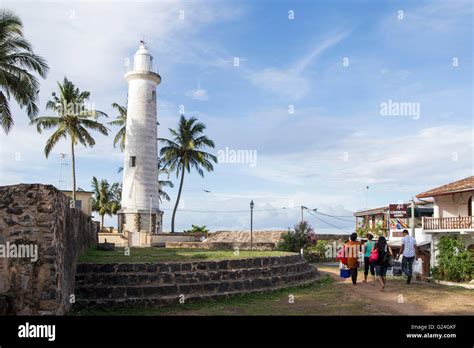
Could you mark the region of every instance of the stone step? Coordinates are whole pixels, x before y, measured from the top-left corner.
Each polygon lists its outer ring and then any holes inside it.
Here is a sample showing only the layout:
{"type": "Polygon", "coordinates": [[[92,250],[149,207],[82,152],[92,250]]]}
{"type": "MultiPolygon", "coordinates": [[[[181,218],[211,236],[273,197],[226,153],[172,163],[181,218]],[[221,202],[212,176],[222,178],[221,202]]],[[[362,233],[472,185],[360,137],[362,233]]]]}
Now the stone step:
{"type": "Polygon", "coordinates": [[[77,274],[90,273],[124,273],[149,272],[153,273],[160,272],[199,271],[206,271],[232,269],[242,269],[260,267],[267,267],[277,265],[282,265],[295,263],[303,260],[299,254],[277,257],[263,257],[223,260],[198,261],[172,262],[140,263],[118,263],[96,264],[82,263],[77,265],[77,274]]]}
{"type": "Polygon", "coordinates": [[[146,272],[138,272],[134,273],[128,272],[104,273],[78,273],[76,276],[76,287],[86,286],[92,284],[95,286],[108,285],[161,284],[170,283],[185,284],[209,281],[220,281],[246,279],[252,279],[257,277],[296,273],[301,272],[311,267],[306,261],[302,260],[291,264],[279,265],[262,268],[253,268],[213,271],[193,271],[161,272],[156,273],[146,272]]]}
{"type": "Polygon", "coordinates": [[[304,271],[280,276],[258,277],[252,279],[219,281],[207,281],[190,284],[183,284],[169,283],[158,285],[99,286],[93,283],[90,285],[77,286],[75,291],[76,299],[105,299],[142,298],[162,296],[175,296],[201,293],[208,294],[233,291],[240,292],[255,289],[269,288],[281,285],[287,285],[292,283],[309,279],[316,278],[317,274],[316,270],[311,266],[304,271]]]}
{"type": "MultiPolygon", "coordinates": [[[[174,294],[173,295],[138,297],[132,297],[113,299],[108,298],[90,299],[78,298],[74,306],[77,309],[86,308],[105,309],[137,308],[141,307],[154,308],[180,304],[180,295],[174,294]]],[[[217,292],[184,294],[184,299],[185,303],[190,303],[204,301],[209,301],[223,299],[238,295],[253,294],[268,292],[286,288],[296,287],[311,284],[317,281],[318,277],[314,269],[315,274],[310,277],[281,284],[277,284],[271,287],[257,288],[253,288],[246,290],[238,290],[217,292]]]]}

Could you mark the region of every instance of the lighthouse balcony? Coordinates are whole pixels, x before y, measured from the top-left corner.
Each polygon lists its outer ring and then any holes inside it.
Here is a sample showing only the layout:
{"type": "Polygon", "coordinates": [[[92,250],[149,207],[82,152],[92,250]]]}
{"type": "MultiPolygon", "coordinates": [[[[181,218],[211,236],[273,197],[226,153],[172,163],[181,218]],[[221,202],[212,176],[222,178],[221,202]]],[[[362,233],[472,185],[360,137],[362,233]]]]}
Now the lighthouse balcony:
{"type": "Polygon", "coordinates": [[[135,62],[134,64],[126,64],[127,72],[127,73],[133,71],[144,71],[154,73],[159,75],[159,70],[157,66],[151,63],[146,62],[142,62],[139,64],[135,62]]]}
{"type": "Polygon", "coordinates": [[[138,70],[132,69],[127,72],[124,76],[125,80],[128,81],[135,79],[153,80],[158,85],[161,81],[161,77],[157,72],[146,70],[138,70]]]}

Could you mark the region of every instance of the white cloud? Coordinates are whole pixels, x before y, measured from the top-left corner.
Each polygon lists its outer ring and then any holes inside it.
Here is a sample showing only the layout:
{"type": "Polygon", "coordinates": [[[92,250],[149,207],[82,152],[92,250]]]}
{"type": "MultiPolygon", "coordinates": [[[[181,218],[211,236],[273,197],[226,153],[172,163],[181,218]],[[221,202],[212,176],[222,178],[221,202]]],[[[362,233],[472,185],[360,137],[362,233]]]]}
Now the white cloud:
{"type": "MultiPolygon", "coordinates": [[[[472,16],[473,12],[472,1],[468,0],[446,1],[436,0],[411,8],[405,8],[402,5],[399,10],[392,11],[387,15],[381,18],[379,32],[380,37],[386,40],[387,45],[392,45],[398,48],[402,44],[405,50],[410,51],[422,49],[425,54],[430,54],[430,51],[425,51],[425,48],[430,48],[435,52],[445,39],[456,45],[458,39],[462,40],[464,33],[472,33],[472,16]],[[432,45],[433,34],[437,36],[437,45],[432,45]],[[401,9],[403,12],[403,19],[397,18],[401,9]],[[449,33],[453,33],[457,36],[444,36],[449,33]]],[[[443,44],[444,49],[448,48],[443,44]]]]}
{"type": "MultiPolygon", "coordinates": [[[[370,134],[358,134],[344,138],[336,145],[323,151],[311,149],[302,152],[285,155],[278,155],[266,156],[260,153],[258,165],[249,174],[268,180],[290,184],[309,185],[317,183],[324,184],[326,188],[334,186],[362,186],[368,183],[390,189],[399,187],[405,190],[415,189],[421,185],[428,187],[437,185],[441,182],[449,182],[461,177],[471,175],[472,147],[472,130],[465,127],[455,126],[440,126],[425,128],[413,134],[376,137],[370,134]],[[344,153],[347,153],[348,161],[344,161],[344,153]],[[282,172],[279,168],[286,168],[282,172]]],[[[412,196],[420,192],[410,192],[412,196]]]]}
{"type": "Polygon", "coordinates": [[[192,61],[195,53],[183,48],[190,42],[199,47],[201,41],[197,35],[207,26],[217,22],[232,20],[238,17],[242,11],[222,4],[210,4],[184,1],[162,2],[151,1],[89,2],[56,3],[41,1],[14,1],[6,0],[4,5],[13,10],[23,21],[25,28],[25,35],[32,44],[36,53],[44,56],[51,68],[47,80],[41,82],[40,101],[48,100],[52,90],[56,90],[56,81],[60,81],[65,76],[74,81],[78,86],[91,92],[92,102],[99,106],[99,99],[108,99],[112,93],[126,99],[126,85],[123,80],[123,76],[126,71],[125,60],[132,59],[142,37],[147,42],[158,68],[168,70],[184,61],[192,61]],[[180,11],[184,11],[185,15],[184,19],[179,19],[180,11]]]}
{"type": "Polygon", "coordinates": [[[192,90],[191,90],[185,93],[185,95],[195,100],[204,101],[208,100],[209,98],[207,91],[207,90],[199,88],[196,89],[192,90]]]}
{"type": "MultiPolygon", "coordinates": [[[[115,2],[103,2],[95,3],[85,2],[61,3],[22,1],[4,1],[5,6],[12,10],[22,19],[26,38],[31,42],[36,53],[41,55],[49,62],[50,70],[46,80],[40,80],[40,115],[49,115],[42,108],[51,97],[51,92],[57,90],[56,81],[61,81],[67,75],[80,89],[91,91],[91,102],[100,110],[109,113],[109,119],[101,119],[106,123],[115,117],[116,113],[110,106],[111,102],[125,103],[127,84],[123,79],[125,59],[132,57],[140,39],[144,36],[156,61],[168,68],[175,64],[176,55],[165,53],[169,52],[186,54],[182,48],[190,39],[197,44],[200,40],[196,35],[208,25],[217,22],[233,19],[241,12],[220,4],[215,5],[192,3],[184,1],[169,2],[125,1],[119,5],[115,2]],[[178,19],[181,8],[185,10],[186,16],[184,20],[178,19]]],[[[50,158],[46,159],[43,152],[44,144],[53,131],[44,131],[41,135],[31,126],[25,112],[12,100],[11,104],[15,125],[8,136],[2,134],[0,138],[0,185],[21,182],[33,182],[56,183],[60,152],[69,154],[69,140],[61,140],[51,153],[50,158]],[[17,154],[21,154],[20,160],[15,160],[17,154]]],[[[122,157],[118,149],[113,149],[112,143],[117,127],[109,127],[111,136],[107,137],[91,132],[97,143],[93,148],[76,147],[79,185],[88,185],[91,175],[109,175],[103,169],[96,169],[97,165],[107,164],[111,179],[115,176],[122,157]]],[[[208,92],[197,91],[195,97],[204,98],[208,92]]]]}
{"type": "Polygon", "coordinates": [[[349,32],[342,32],[329,37],[322,41],[304,56],[297,61],[288,69],[266,68],[260,71],[249,73],[247,77],[251,83],[263,89],[284,97],[295,99],[299,99],[308,94],[311,88],[311,81],[304,74],[305,70],[321,55],[327,50],[337,44],[347,36],[349,32]]]}
{"type": "Polygon", "coordinates": [[[299,99],[308,93],[310,88],[310,83],[306,78],[297,74],[290,70],[286,71],[273,68],[265,68],[267,69],[251,74],[248,78],[253,84],[263,89],[271,92],[277,95],[281,95],[288,98],[299,99]]]}
{"type": "Polygon", "coordinates": [[[309,52],[297,62],[291,70],[298,75],[300,74],[312,63],[322,54],[327,50],[333,46],[337,44],[345,38],[346,38],[349,32],[341,32],[334,35],[328,37],[316,46],[309,52]]]}

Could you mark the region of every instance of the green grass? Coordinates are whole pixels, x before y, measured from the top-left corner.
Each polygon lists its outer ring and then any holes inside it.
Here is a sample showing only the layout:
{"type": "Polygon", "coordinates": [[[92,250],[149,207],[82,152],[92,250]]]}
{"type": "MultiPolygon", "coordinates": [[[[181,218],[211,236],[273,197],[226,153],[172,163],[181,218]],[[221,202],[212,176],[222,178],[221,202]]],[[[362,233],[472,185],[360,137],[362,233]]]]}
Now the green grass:
{"type": "Polygon", "coordinates": [[[100,251],[93,248],[87,251],[79,257],[78,263],[118,263],[122,262],[131,263],[149,262],[174,261],[218,260],[256,257],[289,255],[293,253],[278,251],[240,251],[237,256],[233,250],[209,250],[187,249],[146,248],[130,248],[130,255],[125,255],[125,248],[118,248],[114,251],[100,251]]]}
{"type": "Polygon", "coordinates": [[[264,293],[237,295],[227,299],[186,304],[157,308],[140,307],[127,309],[107,310],[84,310],[71,313],[75,315],[137,315],[141,316],[172,315],[328,315],[349,314],[367,314],[364,300],[344,301],[343,291],[340,286],[336,286],[329,276],[325,275],[316,283],[304,286],[282,289],[264,293]],[[293,304],[289,301],[293,297],[293,304]]]}
{"type": "Polygon", "coordinates": [[[319,281],[311,285],[282,289],[264,293],[237,295],[226,299],[186,304],[179,304],[161,308],[137,307],[119,310],[96,310],[92,309],[71,311],[71,315],[117,316],[124,315],[156,316],[163,315],[258,315],[375,315],[472,315],[474,311],[472,303],[472,290],[421,282],[407,286],[404,280],[397,277],[389,277],[387,284],[387,290],[384,294],[380,292],[378,286],[364,285],[359,283],[357,288],[353,288],[351,283],[340,283],[328,274],[323,274],[319,281]],[[404,305],[398,303],[398,294],[402,294],[407,301],[404,305]],[[289,303],[290,295],[294,297],[294,303],[289,303]]]}

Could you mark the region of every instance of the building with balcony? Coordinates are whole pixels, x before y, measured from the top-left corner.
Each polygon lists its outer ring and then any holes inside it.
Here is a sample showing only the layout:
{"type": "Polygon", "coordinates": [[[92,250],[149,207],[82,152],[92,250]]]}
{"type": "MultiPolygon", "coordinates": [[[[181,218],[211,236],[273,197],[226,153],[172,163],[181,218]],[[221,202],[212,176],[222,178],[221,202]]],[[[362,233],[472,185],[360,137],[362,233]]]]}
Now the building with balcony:
{"type": "Polygon", "coordinates": [[[376,235],[378,231],[384,236],[388,236],[388,224],[387,220],[389,208],[389,205],[383,207],[368,209],[355,212],[354,215],[356,222],[356,233],[358,229],[365,229],[369,232],[371,232],[376,235]]]}
{"type": "MultiPolygon", "coordinates": [[[[353,214],[356,220],[356,231],[362,228],[373,234],[379,234],[392,239],[400,237],[401,240],[403,229],[410,229],[411,210],[409,206],[410,203],[399,203],[407,207],[406,218],[390,217],[390,205],[382,207],[358,211],[353,214]]],[[[415,202],[414,212],[415,220],[415,238],[420,241],[430,239],[430,236],[422,236],[421,228],[423,218],[433,216],[433,203],[426,201],[415,202]]]]}
{"type": "Polygon", "coordinates": [[[472,212],[474,207],[472,198],[474,194],[474,175],[421,193],[416,196],[418,199],[433,198],[434,210],[433,217],[423,217],[422,222],[422,226],[423,232],[432,236],[431,249],[431,265],[436,265],[436,257],[437,253],[436,248],[438,242],[441,236],[446,235],[450,235],[457,236],[471,251],[474,246],[474,229],[472,212]]]}

